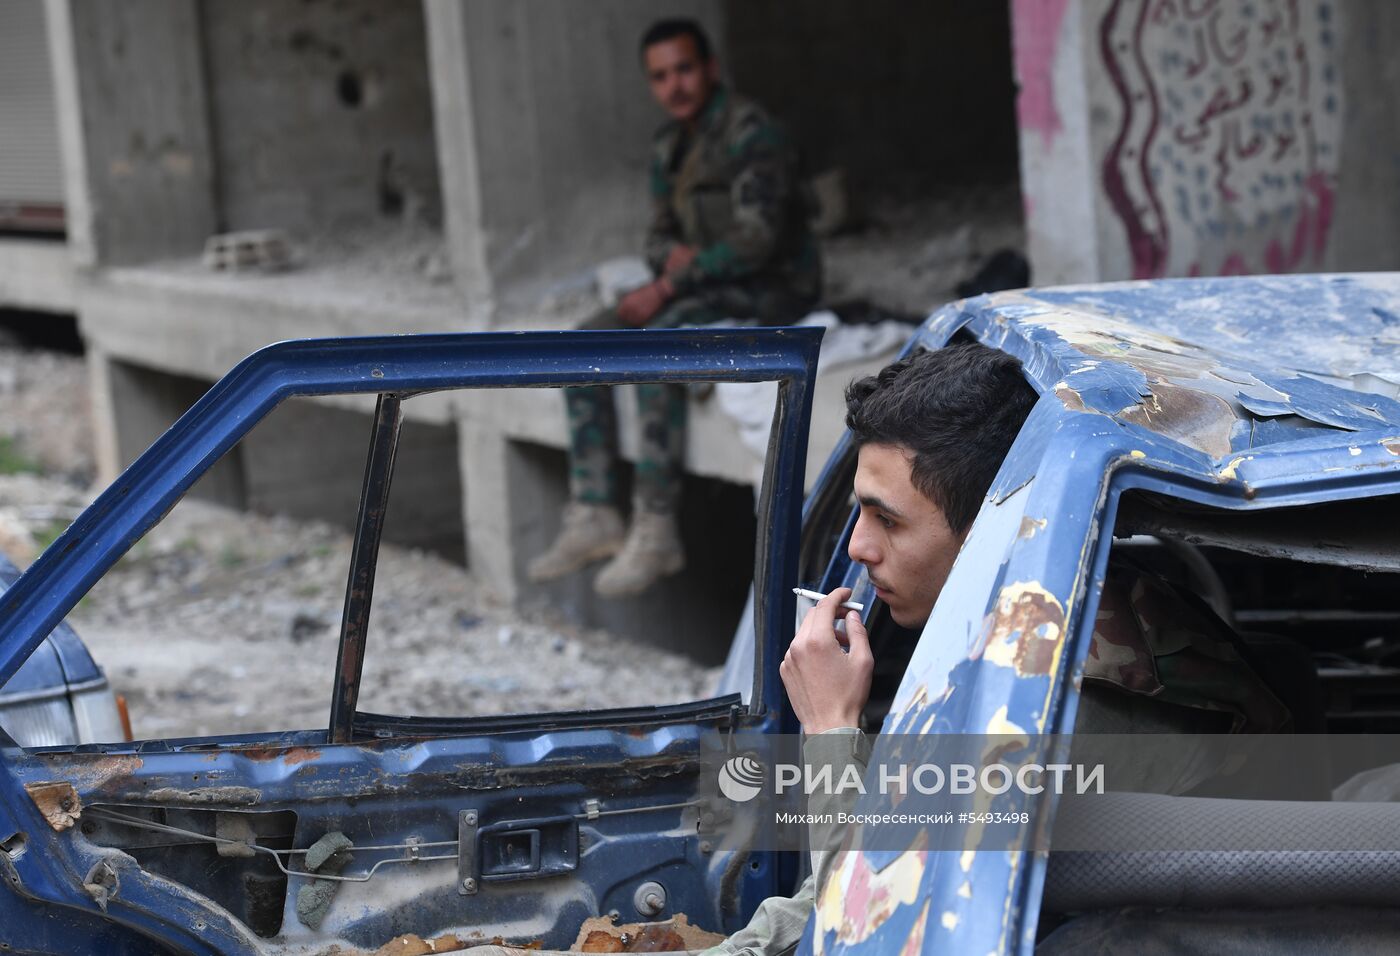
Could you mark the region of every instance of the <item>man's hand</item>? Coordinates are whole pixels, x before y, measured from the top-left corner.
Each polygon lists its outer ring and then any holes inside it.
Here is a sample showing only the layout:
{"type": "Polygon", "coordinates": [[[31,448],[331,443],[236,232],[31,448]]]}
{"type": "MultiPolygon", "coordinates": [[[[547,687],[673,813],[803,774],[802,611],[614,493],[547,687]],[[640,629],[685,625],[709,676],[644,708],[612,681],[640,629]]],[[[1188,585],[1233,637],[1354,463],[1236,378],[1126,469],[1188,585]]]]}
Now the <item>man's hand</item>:
{"type": "Polygon", "coordinates": [[[674,276],[685,270],[698,255],[698,251],[696,247],[676,242],[671,248],[663,268],[663,275],[669,277],[674,276]]]}
{"type": "Polygon", "coordinates": [[[623,296],[619,302],[616,311],[619,318],[624,324],[633,327],[642,327],[652,320],[661,310],[674,294],[674,290],[669,280],[664,276],[623,296]]]}
{"type": "Polygon", "coordinates": [[[856,611],[846,612],[846,642],[835,631],[835,616],[843,610],[838,606],[852,595],[850,588],[839,588],[832,591],[807,614],[780,667],[780,674],[795,713],[807,735],[812,736],[837,727],[858,726],[858,719],[869,697],[873,664],[867,633],[856,611]]]}

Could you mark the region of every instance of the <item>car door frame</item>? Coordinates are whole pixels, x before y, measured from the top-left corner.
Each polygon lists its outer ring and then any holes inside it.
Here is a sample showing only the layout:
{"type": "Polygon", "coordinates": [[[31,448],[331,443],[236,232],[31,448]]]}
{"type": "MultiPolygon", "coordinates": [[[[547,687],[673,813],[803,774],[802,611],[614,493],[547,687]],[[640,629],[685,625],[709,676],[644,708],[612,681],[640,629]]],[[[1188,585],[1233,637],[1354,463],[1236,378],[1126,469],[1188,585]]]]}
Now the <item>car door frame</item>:
{"type": "MultiPolygon", "coordinates": [[[[546,721],[478,722],[474,738],[466,723],[407,730],[442,765],[474,758],[512,769],[509,734],[539,732],[559,762],[639,759],[658,750],[694,751],[702,728],[776,731],[783,710],[776,635],[793,632],[794,599],[789,590],[796,568],[807,436],[821,329],[783,328],[606,332],[474,333],[290,341],[267,347],[238,364],[106,489],[5,593],[0,608],[0,685],[114,563],[172,508],[195,481],[284,399],[339,394],[415,395],[444,389],[560,386],[649,382],[777,381],[779,386],[758,519],[755,683],[748,705],[733,701],[650,709],[652,733],[621,733],[641,719],[637,710],[549,715],[546,721]]],[[[174,948],[197,953],[260,952],[264,944],[209,900],[114,858],[83,838],[80,830],[45,818],[31,793],[37,784],[63,782],[78,802],[129,795],[134,780],[145,788],[203,773],[237,806],[236,793],[325,800],[326,784],[315,779],[317,769],[336,770],[350,788],[358,780],[396,773],[379,737],[332,745],[323,731],[293,731],[193,741],[170,741],[55,749],[39,754],[8,747],[0,751],[0,838],[21,851],[0,853],[0,868],[12,891],[35,907],[72,910],[75,923],[101,916],[174,948]]],[[[768,854],[756,854],[737,868],[725,854],[712,856],[707,878],[716,898],[723,884],[730,921],[741,924],[756,903],[776,890],[779,869],[768,854]]]]}

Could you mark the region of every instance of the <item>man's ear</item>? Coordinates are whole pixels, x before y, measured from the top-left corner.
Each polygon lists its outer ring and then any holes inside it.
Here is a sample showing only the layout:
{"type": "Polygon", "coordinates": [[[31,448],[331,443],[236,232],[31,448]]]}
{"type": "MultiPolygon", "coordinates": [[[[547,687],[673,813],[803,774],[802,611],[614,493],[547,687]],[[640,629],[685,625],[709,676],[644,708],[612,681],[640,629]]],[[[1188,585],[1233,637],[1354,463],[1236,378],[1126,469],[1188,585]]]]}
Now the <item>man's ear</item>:
{"type": "Polygon", "coordinates": [[[718,55],[712,55],[705,66],[706,76],[712,84],[720,82],[720,67],[718,55]]]}

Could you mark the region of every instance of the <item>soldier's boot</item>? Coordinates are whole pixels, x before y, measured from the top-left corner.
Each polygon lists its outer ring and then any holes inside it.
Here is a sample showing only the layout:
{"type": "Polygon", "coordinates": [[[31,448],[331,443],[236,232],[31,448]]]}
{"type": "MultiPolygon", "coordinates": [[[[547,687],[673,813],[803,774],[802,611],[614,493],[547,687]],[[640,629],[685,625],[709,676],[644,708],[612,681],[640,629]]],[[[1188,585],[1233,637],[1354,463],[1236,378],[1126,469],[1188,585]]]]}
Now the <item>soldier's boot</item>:
{"type": "Polygon", "coordinates": [[[549,549],[530,562],[527,569],[528,579],[537,583],[556,579],[577,571],[594,562],[612,557],[622,549],[624,542],[624,525],[620,512],[611,505],[571,501],[564,510],[561,531],[549,549]]]}
{"type": "Polygon", "coordinates": [[[600,596],[608,598],[626,597],[642,593],[658,579],[678,572],[684,568],[685,562],[676,516],[670,513],[659,513],[636,508],[624,547],[598,574],[594,582],[594,590],[600,596]]]}

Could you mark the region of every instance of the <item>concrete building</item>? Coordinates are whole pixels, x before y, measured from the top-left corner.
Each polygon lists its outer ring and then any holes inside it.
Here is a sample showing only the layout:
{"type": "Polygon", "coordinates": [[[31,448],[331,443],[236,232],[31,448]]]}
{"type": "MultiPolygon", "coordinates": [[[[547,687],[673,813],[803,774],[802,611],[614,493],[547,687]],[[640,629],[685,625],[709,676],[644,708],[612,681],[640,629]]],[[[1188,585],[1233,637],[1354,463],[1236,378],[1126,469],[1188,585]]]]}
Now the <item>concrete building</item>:
{"type": "MultiPolygon", "coordinates": [[[[663,11],[649,0],[303,0],[11,0],[0,7],[0,108],[26,117],[23,128],[0,111],[0,216],[22,159],[27,200],[61,201],[62,233],[0,222],[0,305],[77,316],[88,349],[105,478],[124,466],[227,369],[259,346],[288,337],[556,326],[590,307],[593,268],[602,258],[636,252],[644,223],[644,146],[659,117],[636,70],[636,37],[661,12],[696,16],[716,35],[727,75],[794,125],[815,169],[844,169],[852,196],[877,193],[909,207],[930,189],[993,184],[1024,196],[1028,248],[1037,284],[1155,275],[1395,266],[1400,181],[1392,116],[1400,87],[1385,54],[1400,22],[1387,0],[1257,0],[1249,4],[1130,0],[1020,0],[942,5],[820,0],[800,7],[725,0],[676,0],[663,11]],[[282,228],[300,243],[301,267],[270,275],[216,274],[200,263],[205,240],[216,232],[282,228]],[[20,104],[11,75],[30,78],[20,104]]],[[[707,403],[694,405],[685,525],[692,569],[640,600],[608,605],[593,598],[584,577],[526,595],[519,582],[524,562],[552,536],[564,493],[563,414],[554,395],[414,398],[396,478],[391,535],[463,559],[505,598],[560,604],[578,619],[641,634],[665,611],[669,639],[713,660],[745,591],[755,457],[732,439],[733,424],[707,403]]],[[[284,407],[208,475],[198,493],[235,505],[349,522],[359,488],[369,407],[307,402],[284,407]]],[[[814,472],[840,431],[840,387],[862,368],[847,365],[822,377],[808,461],[814,472]]],[[[878,245],[879,256],[917,258],[921,249],[878,245]]],[[[847,275],[875,259],[848,254],[847,275]]]]}

